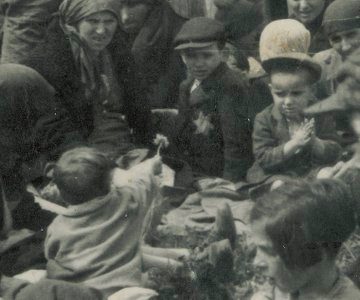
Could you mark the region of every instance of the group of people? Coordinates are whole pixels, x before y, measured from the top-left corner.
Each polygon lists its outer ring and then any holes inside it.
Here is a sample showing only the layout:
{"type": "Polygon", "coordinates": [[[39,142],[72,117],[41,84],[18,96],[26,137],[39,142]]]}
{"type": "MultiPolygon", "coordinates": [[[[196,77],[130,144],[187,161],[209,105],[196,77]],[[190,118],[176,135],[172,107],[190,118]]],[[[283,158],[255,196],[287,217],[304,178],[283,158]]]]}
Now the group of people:
{"type": "MultiPolygon", "coordinates": [[[[153,248],[145,244],[144,236],[151,226],[154,203],[159,196],[159,175],[162,163],[153,141],[157,132],[166,135],[170,145],[160,153],[190,168],[194,181],[206,177],[219,177],[239,185],[255,201],[250,217],[253,240],[257,248],[256,263],[275,288],[253,295],[253,299],[360,299],[360,291],[336,266],[336,254],[357,226],[358,199],[360,118],[360,2],[356,0],[287,0],[288,18],[270,21],[266,13],[269,2],[244,0],[214,1],[219,10],[215,18],[197,17],[188,20],[175,12],[166,0],[51,0],[27,6],[24,24],[14,22],[13,11],[20,8],[4,1],[5,16],[0,71],[0,172],[2,232],[5,240],[10,231],[7,218],[15,229],[46,230],[45,251],[47,262],[46,278],[34,285],[3,276],[0,282],[0,293],[8,299],[156,299],[157,293],[146,285],[145,270],[153,266],[177,269],[184,268],[183,260],[190,256],[190,250],[153,248]],[[39,207],[25,188],[30,184],[40,189],[51,180],[58,202],[65,208],[56,218],[39,207]],[[26,22],[26,16],[32,16],[31,22],[26,22]],[[34,35],[29,44],[29,31],[34,35]],[[120,170],[135,165],[131,170],[120,170]]],[[[222,257],[234,249],[234,230],[215,227],[215,238],[198,256],[203,257],[222,257]]],[[[225,205],[223,217],[232,221],[230,208],[225,205]]]]}

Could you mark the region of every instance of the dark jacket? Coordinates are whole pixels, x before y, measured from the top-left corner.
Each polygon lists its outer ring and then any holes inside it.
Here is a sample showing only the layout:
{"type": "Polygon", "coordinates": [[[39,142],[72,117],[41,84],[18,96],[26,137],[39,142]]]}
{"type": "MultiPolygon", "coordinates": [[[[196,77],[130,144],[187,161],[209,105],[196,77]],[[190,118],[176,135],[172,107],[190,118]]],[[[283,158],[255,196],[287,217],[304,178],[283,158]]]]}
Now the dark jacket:
{"type": "Polygon", "coordinates": [[[248,117],[248,108],[249,102],[247,89],[243,81],[238,77],[237,73],[229,69],[225,64],[221,64],[208,78],[203,81],[197,89],[190,94],[190,90],[193,84],[194,80],[190,78],[184,81],[180,87],[179,114],[176,141],[177,148],[183,157],[192,167],[194,171],[207,175],[223,177],[235,181],[242,179],[251,163],[251,138],[250,121],[248,117]]]}
{"type": "Polygon", "coordinates": [[[167,108],[176,106],[179,95],[179,85],[186,77],[186,70],[179,54],[174,51],[173,42],[174,39],[186,19],[175,13],[167,1],[159,1],[159,4],[153,7],[143,27],[135,38],[131,37],[126,33],[120,30],[116,33],[110,48],[117,62],[123,60],[123,55],[119,55],[126,49],[131,54],[131,58],[135,63],[135,67],[136,75],[138,79],[137,83],[142,89],[144,93],[141,96],[146,99],[152,108],[167,108]]]}
{"type": "MultiPolygon", "coordinates": [[[[76,68],[70,43],[67,39],[60,27],[58,18],[54,18],[47,30],[47,34],[45,42],[39,44],[33,56],[29,57],[25,64],[35,69],[55,88],[59,104],[66,109],[75,127],[80,130],[84,138],[88,139],[94,129],[94,103],[89,102],[85,97],[84,87],[81,82],[80,73],[76,68]]],[[[150,132],[150,110],[146,102],[140,102],[140,93],[136,88],[137,80],[131,77],[133,73],[131,63],[125,50],[116,55],[123,55],[122,59],[116,60],[115,71],[118,75],[118,79],[122,94],[122,100],[121,109],[114,110],[105,104],[103,107],[97,107],[96,111],[103,111],[107,113],[106,117],[113,122],[119,124],[123,121],[120,115],[125,115],[129,126],[133,129],[135,138],[135,143],[140,143],[149,139],[148,133],[150,132]]],[[[124,124],[124,133],[127,129],[124,124]]]]}
{"type": "Polygon", "coordinates": [[[333,120],[327,116],[320,117],[315,120],[316,132],[316,136],[325,142],[325,148],[322,154],[314,152],[310,146],[305,147],[302,151],[287,159],[284,158],[283,151],[284,146],[290,139],[289,131],[285,117],[280,112],[276,106],[271,105],[256,116],[253,134],[253,150],[255,158],[255,162],[248,173],[247,178],[250,183],[259,183],[274,175],[301,176],[305,176],[313,169],[322,165],[333,163],[338,159],[342,148],[335,142],[331,140],[335,135],[333,120]]]}

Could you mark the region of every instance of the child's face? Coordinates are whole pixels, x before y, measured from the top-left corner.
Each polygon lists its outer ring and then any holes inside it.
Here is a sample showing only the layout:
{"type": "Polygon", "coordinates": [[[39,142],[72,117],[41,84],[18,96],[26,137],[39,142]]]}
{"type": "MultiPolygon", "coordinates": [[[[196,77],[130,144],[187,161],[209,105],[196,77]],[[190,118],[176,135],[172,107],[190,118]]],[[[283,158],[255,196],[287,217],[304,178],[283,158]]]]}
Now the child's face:
{"type": "Polygon", "coordinates": [[[251,224],[253,240],[257,248],[257,251],[254,264],[262,273],[265,276],[281,290],[286,293],[290,293],[295,292],[307,287],[310,283],[314,281],[313,274],[315,273],[313,267],[311,267],[305,270],[299,270],[297,269],[291,270],[286,267],[283,261],[276,252],[270,239],[266,233],[265,229],[266,219],[261,219],[251,224]]]}
{"type": "Polygon", "coordinates": [[[223,52],[219,49],[217,43],[207,47],[196,49],[195,48],[183,50],[181,54],[183,61],[187,68],[189,73],[196,79],[201,81],[207,78],[220,64],[223,60],[223,52]]]}
{"type": "Polygon", "coordinates": [[[291,119],[297,118],[302,115],[303,110],[308,106],[309,100],[313,97],[312,92],[311,85],[308,83],[306,71],[301,71],[294,73],[278,72],[271,74],[271,82],[270,86],[274,101],[275,105],[279,107],[281,112],[288,118],[291,119]]]}
{"type": "Polygon", "coordinates": [[[329,38],[330,43],[333,49],[338,52],[341,56],[344,61],[349,55],[355,51],[360,48],[360,28],[355,28],[353,29],[352,29],[340,32],[336,32],[330,35],[329,38]]]}
{"type": "Polygon", "coordinates": [[[351,116],[351,126],[354,132],[359,139],[360,137],[360,111],[355,111],[357,112],[353,112],[351,116]]]}

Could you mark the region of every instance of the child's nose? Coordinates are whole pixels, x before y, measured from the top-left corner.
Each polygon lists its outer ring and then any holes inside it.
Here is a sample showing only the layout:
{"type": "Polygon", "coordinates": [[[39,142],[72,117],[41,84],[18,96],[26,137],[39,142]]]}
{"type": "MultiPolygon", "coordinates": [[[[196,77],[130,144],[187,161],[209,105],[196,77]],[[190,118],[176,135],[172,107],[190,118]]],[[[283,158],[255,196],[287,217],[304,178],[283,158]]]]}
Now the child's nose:
{"type": "Polygon", "coordinates": [[[254,260],[254,264],[255,268],[259,270],[259,271],[263,271],[267,270],[268,266],[268,265],[263,255],[259,253],[259,251],[258,250],[254,260]]]}
{"type": "Polygon", "coordinates": [[[128,8],[127,7],[123,7],[121,10],[120,15],[121,21],[124,25],[125,24],[129,21],[130,17],[130,12],[128,8]]]}
{"type": "Polygon", "coordinates": [[[102,34],[106,31],[105,26],[101,21],[97,26],[96,29],[96,33],[98,34],[102,34]]]}
{"type": "Polygon", "coordinates": [[[288,96],[286,98],[285,96],[284,103],[285,105],[289,105],[293,104],[293,100],[292,97],[288,96]]]}
{"type": "Polygon", "coordinates": [[[309,8],[309,4],[308,0],[300,0],[299,5],[300,10],[304,10],[309,8]]]}

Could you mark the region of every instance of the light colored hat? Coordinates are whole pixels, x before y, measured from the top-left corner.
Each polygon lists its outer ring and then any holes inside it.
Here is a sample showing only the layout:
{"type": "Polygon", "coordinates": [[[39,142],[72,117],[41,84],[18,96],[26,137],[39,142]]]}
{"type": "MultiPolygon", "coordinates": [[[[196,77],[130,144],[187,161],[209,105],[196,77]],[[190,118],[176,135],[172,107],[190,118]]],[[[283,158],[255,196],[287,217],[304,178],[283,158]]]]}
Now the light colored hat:
{"type": "Polygon", "coordinates": [[[283,19],[274,21],[268,24],[263,31],[260,38],[260,50],[259,48],[261,62],[264,69],[269,73],[274,66],[283,65],[288,63],[297,64],[307,67],[312,70],[316,81],[321,77],[321,66],[307,54],[310,46],[311,36],[310,32],[306,29],[304,25],[298,21],[291,19],[283,19]]]}

